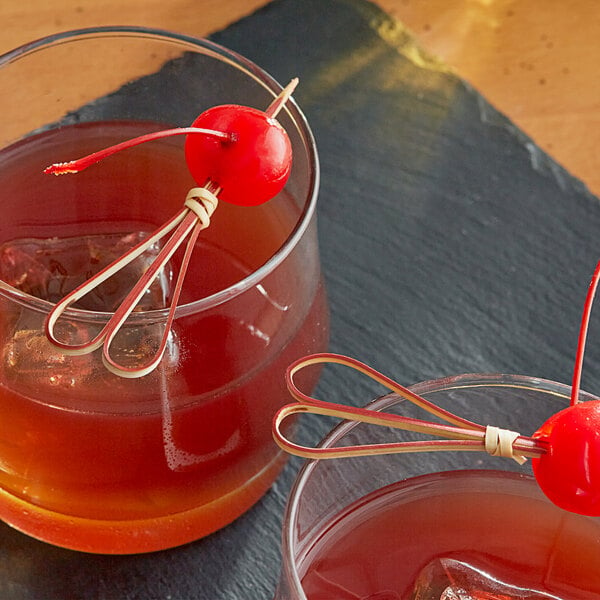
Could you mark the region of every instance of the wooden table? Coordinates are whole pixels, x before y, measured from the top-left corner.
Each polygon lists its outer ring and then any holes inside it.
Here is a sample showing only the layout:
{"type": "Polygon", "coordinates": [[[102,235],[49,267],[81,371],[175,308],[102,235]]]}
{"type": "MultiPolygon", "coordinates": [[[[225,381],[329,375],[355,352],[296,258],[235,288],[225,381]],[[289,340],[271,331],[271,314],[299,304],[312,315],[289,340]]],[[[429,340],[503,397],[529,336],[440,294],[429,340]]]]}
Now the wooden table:
{"type": "MultiPolygon", "coordinates": [[[[424,49],[440,57],[460,75],[469,81],[500,110],[509,116],[545,150],[572,173],[583,180],[594,193],[600,193],[600,82],[596,72],[600,59],[600,25],[596,3],[588,0],[519,2],[512,0],[378,0],[378,4],[413,31],[424,49]]],[[[269,3],[264,0],[137,0],[98,0],[94,2],[71,0],[12,2],[5,0],[0,3],[0,53],[30,40],[62,30],[96,25],[131,24],[164,28],[195,36],[206,36],[269,3]]]]}

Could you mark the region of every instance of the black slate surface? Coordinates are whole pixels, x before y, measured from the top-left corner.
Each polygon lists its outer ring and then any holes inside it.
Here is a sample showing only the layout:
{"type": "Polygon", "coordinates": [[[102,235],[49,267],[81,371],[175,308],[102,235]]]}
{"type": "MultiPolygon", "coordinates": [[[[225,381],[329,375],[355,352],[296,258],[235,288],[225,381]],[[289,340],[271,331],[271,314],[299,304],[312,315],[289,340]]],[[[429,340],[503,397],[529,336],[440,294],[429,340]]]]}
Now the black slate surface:
{"type": "MultiPolygon", "coordinates": [[[[301,84],[295,96],[311,124],[317,140],[322,166],[319,223],[322,256],[332,311],[331,350],[362,359],[405,384],[461,372],[500,372],[526,374],[570,383],[578,326],[586,288],[599,253],[600,210],[599,201],[465,83],[419,51],[401,25],[364,0],[276,0],[254,15],[212,36],[213,40],[249,57],[283,82],[299,75],[301,84]]],[[[59,549],[31,540],[5,526],[0,526],[0,599],[54,600],[77,599],[263,600],[271,598],[278,578],[280,525],[285,499],[299,463],[294,459],[260,504],[229,527],[206,539],[181,548],[145,556],[119,557],[92,556],[59,549]]],[[[328,369],[319,385],[318,396],[362,404],[379,392],[363,380],[328,369]]],[[[583,388],[600,392],[600,327],[592,322],[583,388]]],[[[303,438],[315,442],[325,431],[325,425],[312,423],[303,431],[303,438]]]]}

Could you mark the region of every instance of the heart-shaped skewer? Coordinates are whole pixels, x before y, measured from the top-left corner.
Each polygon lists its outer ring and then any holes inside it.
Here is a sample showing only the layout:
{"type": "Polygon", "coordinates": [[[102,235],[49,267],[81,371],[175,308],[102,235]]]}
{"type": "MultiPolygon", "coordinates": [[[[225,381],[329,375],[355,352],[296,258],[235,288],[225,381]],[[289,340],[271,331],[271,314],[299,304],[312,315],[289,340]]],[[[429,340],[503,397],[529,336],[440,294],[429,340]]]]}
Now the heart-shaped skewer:
{"type": "Polygon", "coordinates": [[[160,363],[166,349],[184,279],[198,235],[210,224],[211,217],[218,205],[220,192],[238,188],[241,182],[248,191],[246,197],[238,199],[227,196],[227,202],[250,206],[265,202],[278,193],[286,183],[291,167],[291,145],[286,133],[275,118],[290,97],[297,84],[294,78],[264,111],[233,105],[218,106],[202,113],[190,128],[180,128],[144,135],[100,151],[77,160],[51,165],[44,172],[57,175],[79,172],[107,156],[136,145],[170,135],[186,134],[186,162],[196,181],[201,180],[201,186],[190,190],[181,210],[147,238],[71,292],[53,307],[44,323],[47,339],[65,354],[78,355],[92,352],[101,347],[106,368],[117,375],[128,378],[140,377],[149,373],[160,363]],[[159,273],[187,238],[187,243],[161,337],[151,358],[143,364],[128,366],[120,364],[111,356],[110,350],[113,340],[159,273]],[[170,236],[149,267],[134,286],[102,329],[93,339],[81,344],[71,344],[58,339],[55,330],[60,318],[68,308],[142,254],[151,246],[166,237],[170,236]],[[246,160],[251,152],[256,154],[251,161],[246,160]]]}

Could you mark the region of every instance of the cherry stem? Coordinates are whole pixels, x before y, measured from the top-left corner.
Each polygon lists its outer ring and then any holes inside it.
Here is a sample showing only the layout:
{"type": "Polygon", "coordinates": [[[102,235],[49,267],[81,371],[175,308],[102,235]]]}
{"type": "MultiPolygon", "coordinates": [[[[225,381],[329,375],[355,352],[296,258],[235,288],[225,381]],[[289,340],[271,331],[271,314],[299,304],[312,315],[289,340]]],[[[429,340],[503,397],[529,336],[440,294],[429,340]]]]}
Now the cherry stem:
{"type": "MultiPolygon", "coordinates": [[[[230,133],[195,127],[186,127],[184,128],[174,128],[146,134],[114,145],[75,160],[64,162],[55,163],[45,168],[43,173],[58,175],[79,173],[88,167],[118,152],[144,143],[162,138],[176,135],[203,134],[225,140],[233,140],[230,133]]],[[[271,118],[275,118],[293,93],[298,84],[298,78],[293,78],[267,108],[264,112],[271,118]]]]}
{"type": "Polygon", "coordinates": [[[573,406],[579,402],[580,387],[585,350],[588,329],[593,302],[600,278],[600,262],[598,262],[591,280],[586,297],[580,329],[573,377],[572,384],[570,405],[573,406]]]}
{"type": "Polygon", "coordinates": [[[311,355],[298,360],[289,367],[286,376],[288,390],[297,402],[283,407],[276,413],[273,422],[273,435],[277,444],[288,453],[311,459],[336,458],[398,453],[448,450],[485,451],[494,456],[510,457],[520,463],[524,462],[526,457],[539,457],[547,451],[544,442],[507,430],[491,426],[483,426],[460,417],[436,405],[361,362],[351,358],[335,354],[324,353],[311,355]],[[306,367],[322,363],[332,363],[339,364],[358,370],[410,402],[448,423],[438,423],[362,408],[351,407],[319,400],[305,394],[299,390],[294,381],[295,374],[306,367]],[[282,424],[290,415],[308,413],[421,433],[437,435],[445,439],[410,441],[325,448],[313,448],[300,445],[288,439],[282,432],[282,424]]]}
{"type": "Polygon", "coordinates": [[[66,162],[56,163],[49,166],[44,169],[44,173],[58,175],[80,172],[103,159],[118,152],[143,143],[166,137],[175,135],[202,134],[225,140],[231,140],[230,134],[224,132],[207,129],[191,127],[184,128],[176,128],[145,134],[103,149],[78,159],[66,162]]]}

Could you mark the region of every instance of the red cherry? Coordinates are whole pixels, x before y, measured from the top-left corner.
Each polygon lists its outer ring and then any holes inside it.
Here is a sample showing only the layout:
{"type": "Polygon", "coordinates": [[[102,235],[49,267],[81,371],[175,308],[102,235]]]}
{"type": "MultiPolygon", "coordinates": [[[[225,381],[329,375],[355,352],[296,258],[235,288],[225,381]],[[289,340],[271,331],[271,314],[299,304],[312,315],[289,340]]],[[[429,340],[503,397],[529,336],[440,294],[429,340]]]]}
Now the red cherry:
{"type": "Polygon", "coordinates": [[[50,165],[43,172],[50,174],[76,173],[115,153],[149,141],[173,135],[186,135],[185,156],[188,167],[198,185],[217,190],[220,199],[230,203],[245,206],[255,206],[270,200],[283,189],[291,171],[292,155],[291,143],[286,132],[276,119],[277,114],[289,99],[298,82],[295,77],[264,111],[240,105],[224,105],[211,108],[199,115],[191,127],[171,129],[147,134],[120,143],[75,160],[50,165]]]}
{"type": "Polygon", "coordinates": [[[544,442],[547,447],[547,452],[538,458],[532,458],[532,467],[538,484],[550,500],[563,509],[576,513],[592,516],[600,516],[600,401],[583,401],[568,407],[550,417],[534,434],[533,438],[544,442]]]}
{"type": "Polygon", "coordinates": [[[188,167],[193,177],[200,186],[210,180],[221,189],[219,199],[242,206],[253,206],[264,203],[275,196],[284,186],[290,173],[292,157],[291,143],[283,127],[266,113],[249,107],[234,105],[222,105],[206,110],[193,122],[193,127],[227,132],[231,139],[225,140],[203,135],[187,135],[185,146],[185,154],[188,167]]]}

